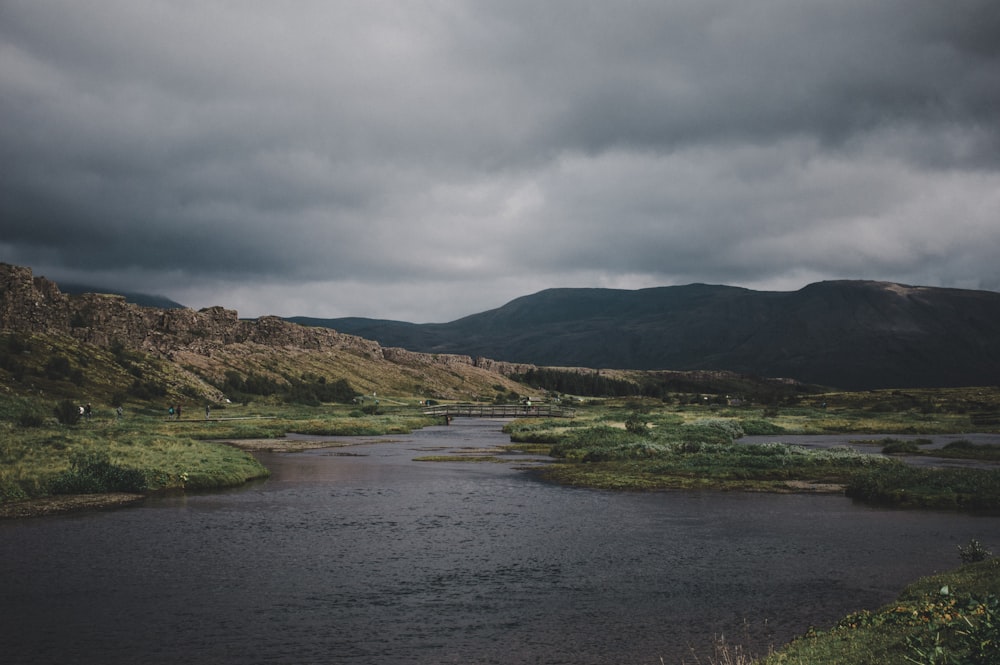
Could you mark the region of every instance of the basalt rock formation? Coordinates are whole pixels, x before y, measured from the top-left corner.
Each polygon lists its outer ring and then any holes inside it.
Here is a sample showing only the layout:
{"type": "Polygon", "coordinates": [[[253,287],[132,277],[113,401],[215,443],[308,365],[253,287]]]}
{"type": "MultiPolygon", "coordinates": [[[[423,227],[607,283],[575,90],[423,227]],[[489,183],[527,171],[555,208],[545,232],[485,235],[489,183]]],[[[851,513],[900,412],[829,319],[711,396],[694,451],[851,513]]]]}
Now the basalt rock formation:
{"type": "Polygon", "coordinates": [[[28,334],[60,335],[104,349],[121,348],[153,355],[178,365],[185,373],[218,380],[228,370],[289,376],[293,372],[307,371],[348,378],[355,387],[366,392],[397,390],[441,398],[468,398],[493,395],[498,385],[510,390],[524,389],[505,375],[528,370],[528,365],[516,365],[459,354],[421,354],[399,348],[384,348],[377,342],[326,328],[298,325],[270,315],[251,320],[240,319],[236,311],[217,306],[203,309],[165,309],[139,306],[118,295],[89,293],[76,295],[63,294],[54,282],[34,275],[29,268],[0,263],[0,330],[28,334]]]}

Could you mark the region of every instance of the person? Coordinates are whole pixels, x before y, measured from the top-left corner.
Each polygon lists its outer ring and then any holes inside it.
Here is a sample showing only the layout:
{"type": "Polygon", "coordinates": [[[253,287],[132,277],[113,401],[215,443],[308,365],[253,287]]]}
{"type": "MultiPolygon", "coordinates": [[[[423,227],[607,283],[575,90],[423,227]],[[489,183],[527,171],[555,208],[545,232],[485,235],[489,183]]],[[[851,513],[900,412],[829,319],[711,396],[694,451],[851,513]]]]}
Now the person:
{"type": "Polygon", "coordinates": [[[168,409],[168,416],[172,419],[173,419],[175,412],[174,406],[172,404],[168,409]]]}
{"type": "Polygon", "coordinates": [[[116,409],[116,419],[119,420],[123,417],[123,408],[120,404],[116,409]]]}
{"type": "Polygon", "coordinates": [[[211,406],[208,404],[206,404],[205,411],[205,417],[207,421],[210,418],[211,406]]]}
{"type": "Polygon", "coordinates": [[[87,403],[85,407],[84,412],[85,416],[88,421],[91,419],[92,413],[92,407],[90,403],[87,403]]]}
{"type": "Polygon", "coordinates": [[[179,403],[176,408],[176,419],[179,420],[181,419],[181,406],[179,403]]]}

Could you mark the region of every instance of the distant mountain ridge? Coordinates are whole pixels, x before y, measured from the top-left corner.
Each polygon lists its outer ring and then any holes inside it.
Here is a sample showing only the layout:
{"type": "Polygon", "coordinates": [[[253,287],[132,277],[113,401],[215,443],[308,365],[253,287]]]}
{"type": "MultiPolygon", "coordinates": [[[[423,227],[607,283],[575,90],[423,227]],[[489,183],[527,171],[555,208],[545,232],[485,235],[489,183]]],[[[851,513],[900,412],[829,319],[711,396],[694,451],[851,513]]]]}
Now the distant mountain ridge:
{"type": "Polygon", "coordinates": [[[761,376],[781,377],[846,389],[857,389],[994,385],[1000,382],[1000,293],[907,285],[885,282],[845,280],[814,283],[794,292],[764,292],[735,287],[700,284],[632,290],[555,288],[515,299],[501,307],[443,324],[420,324],[360,318],[321,319],[295,316],[287,320],[307,325],[327,327],[392,346],[424,353],[457,353],[539,365],[651,370],[725,370],[761,376]]]}
{"type": "Polygon", "coordinates": [[[103,293],[122,296],[127,302],[146,307],[153,307],[163,309],[185,309],[184,305],[165,296],[97,287],[83,284],[59,282],[58,286],[61,292],[70,295],[79,295],[91,293],[103,293]]]}

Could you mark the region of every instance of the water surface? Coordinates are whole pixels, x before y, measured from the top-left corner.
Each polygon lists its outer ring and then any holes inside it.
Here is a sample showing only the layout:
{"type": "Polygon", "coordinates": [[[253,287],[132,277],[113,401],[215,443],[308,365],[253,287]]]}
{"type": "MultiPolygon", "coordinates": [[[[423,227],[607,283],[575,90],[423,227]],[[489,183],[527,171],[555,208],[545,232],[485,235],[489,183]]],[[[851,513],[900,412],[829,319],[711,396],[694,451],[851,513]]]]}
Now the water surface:
{"type": "Polygon", "coordinates": [[[707,492],[619,493],[554,486],[506,464],[412,462],[417,455],[508,442],[496,421],[456,420],[451,427],[434,427],[385,443],[261,456],[273,478],[234,491],[150,499],[137,508],[0,523],[0,649],[5,663],[564,663],[583,664],[696,662],[719,634],[743,641],[745,621],[755,648],[781,643],[813,626],[827,627],[847,612],[887,602],[916,577],[958,566],[957,545],[1000,532],[1000,518],[872,509],[841,497],[707,492]]]}

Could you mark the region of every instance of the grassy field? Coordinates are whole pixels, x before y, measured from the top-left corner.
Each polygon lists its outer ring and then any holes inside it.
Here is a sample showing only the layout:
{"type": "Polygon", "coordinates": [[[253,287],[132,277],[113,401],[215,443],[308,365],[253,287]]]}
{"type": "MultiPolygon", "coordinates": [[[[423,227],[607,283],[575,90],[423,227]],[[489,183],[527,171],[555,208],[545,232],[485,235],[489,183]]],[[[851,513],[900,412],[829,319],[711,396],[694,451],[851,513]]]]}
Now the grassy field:
{"type": "MultiPolygon", "coordinates": [[[[519,420],[506,427],[513,443],[549,453],[558,460],[541,472],[559,483],[618,489],[712,488],[763,491],[843,491],[860,500],[904,506],[976,510],[1000,510],[1000,470],[944,471],[911,468],[896,459],[862,454],[846,449],[813,450],[776,443],[749,445],[738,443],[741,436],[791,433],[928,434],[990,429],[974,421],[978,414],[1000,412],[1000,390],[994,388],[813,394],[792,404],[766,407],[722,404],[689,396],[666,400],[589,400],[579,405],[575,419],[519,420]]],[[[129,408],[120,418],[110,407],[96,408],[91,416],[70,424],[58,411],[70,405],[22,397],[0,398],[0,502],[78,491],[155,490],[230,486],[267,474],[253,458],[217,441],[278,441],[289,432],[325,435],[374,435],[407,432],[435,422],[412,407],[383,405],[381,414],[367,414],[350,405],[303,406],[261,401],[246,406],[217,405],[207,419],[202,411],[188,408],[180,419],[171,418],[164,407],[147,403],[129,408]]],[[[998,449],[959,441],[937,454],[989,461],[1000,457],[998,449]]],[[[883,449],[900,454],[926,454],[919,442],[882,439],[883,449]]]]}
{"type": "Polygon", "coordinates": [[[375,435],[405,432],[434,423],[431,419],[414,413],[365,415],[347,407],[260,406],[216,408],[207,420],[203,413],[186,412],[181,420],[169,417],[164,409],[131,408],[120,417],[110,408],[95,411],[74,424],[62,424],[45,411],[54,413],[58,406],[20,398],[0,401],[0,503],[55,495],[221,488],[235,486],[269,474],[250,454],[219,441],[272,440],[276,442],[288,432],[325,435],[375,435]]]}
{"type": "MultiPolygon", "coordinates": [[[[643,490],[706,488],[757,491],[837,491],[867,502],[908,507],[985,511],[1000,511],[1000,469],[945,470],[912,468],[901,460],[901,456],[931,454],[920,447],[920,440],[903,442],[886,437],[877,441],[892,457],[864,454],[845,447],[819,450],[778,443],[745,445],[738,441],[745,435],[857,433],[861,439],[870,434],[938,434],[996,430],[973,421],[973,415],[998,409],[1000,391],[989,387],[900,394],[896,391],[823,394],[790,406],[761,408],[747,406],[680,404],[666,406],[648,401],[610,401],[581,408],[573,420],[514,421],[506,428],[513,442],[543,446],[557,461],[539,472],[553,482],[598,488],[643,490]]],[[[958,441],[933,455],[991,462],[1000,459],[1000,448],[958,441]]]]}

